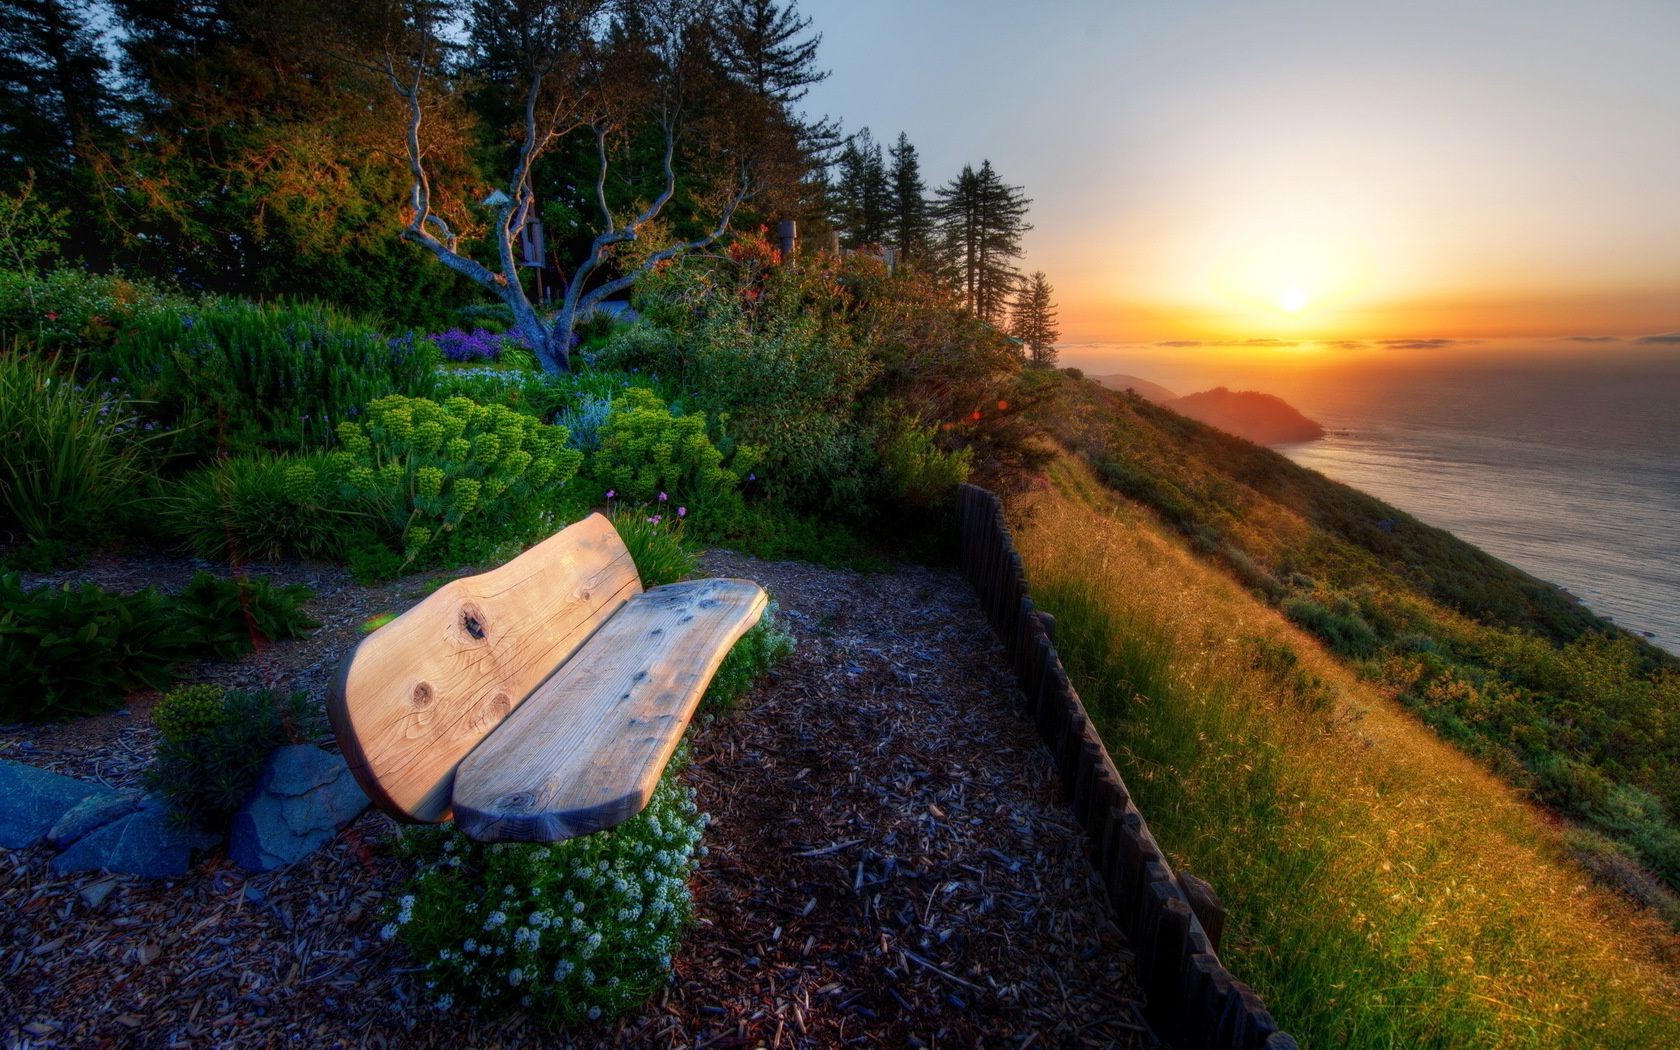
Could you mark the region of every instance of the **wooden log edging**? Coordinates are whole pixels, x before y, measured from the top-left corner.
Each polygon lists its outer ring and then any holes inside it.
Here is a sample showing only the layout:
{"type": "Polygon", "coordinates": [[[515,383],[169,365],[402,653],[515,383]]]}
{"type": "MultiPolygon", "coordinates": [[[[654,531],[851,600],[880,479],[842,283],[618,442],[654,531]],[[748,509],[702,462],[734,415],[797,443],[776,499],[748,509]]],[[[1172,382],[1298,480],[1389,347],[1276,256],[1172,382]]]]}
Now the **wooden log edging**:
{"type": "Polygon", "coordinates": [[[1106,887],[1111,905],[1135,953],[1149,1021],[1163,1039],[1178,1047],[1220,1050],[1292,1050],[1297,1042],[1280,1028],[1257,995],[1224,968],[1216,953],[1225,915],[1211,886],[1189,875],[1176,876],[1138,809],[1060,661],[1054,645],[1054,619],[1036,609],[998,497],[986,489],[965,484],[960,489],[959,526],[962,571],[977,592],[989,622],[1005,648],[1021,687],[1025,716],[1033,722],[1059,774],[1076,818],[1089,836],[1092,860],[1106,887]]]}

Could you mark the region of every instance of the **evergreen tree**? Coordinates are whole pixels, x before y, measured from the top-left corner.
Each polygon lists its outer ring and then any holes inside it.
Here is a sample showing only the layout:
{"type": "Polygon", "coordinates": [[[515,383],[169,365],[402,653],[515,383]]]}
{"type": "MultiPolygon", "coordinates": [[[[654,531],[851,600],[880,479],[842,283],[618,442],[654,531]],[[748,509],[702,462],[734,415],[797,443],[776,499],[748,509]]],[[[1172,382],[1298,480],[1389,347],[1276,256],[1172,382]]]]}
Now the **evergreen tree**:
{"type": "Polygon", "coordinates": [[[891,184],[890,216],[891,238],[904,259],[922,264],[930,256],[930,235],[932,227],[925,185],[920,174],[918,153],[902,130],[896,144],[889,149],[891,164],[888,176],[891,184]]]}
{"type": "Polygon", "coordinates": [[[1057,357],[1055,343],[1060,335],[1057,319],[1057,310],[1052,298],[1053,288],[1042,271],[1036,271],[1021,286],[1013,305],[1010,334],[1023,343],[1032,364],[1043,367],[1053,366],[1057,357]]]}
{"type": "Polygon", "coordinates": [[[1022,188],[1005,184],[987,159],[977,173],[969,164],[947,185],[936,190],[938,201],[935,211],[946,272],[977,316],[994,325],[1000,323],[1019,276],[1012,262],[1022,255],[1021,238],[1032,226],[1025,220],[1030,199],[1023,197],[1022,188]]]}
{"type": "Polygon", "coordinates": [[[867,127],[848,138],[838,161],[838,176],[833,190],[836,224],[844,233],[843,242],[848,249],[882,244],[888,239],[891,215],[891,188],[881,146],[875,142],[867,127]]]}
{"type": "Polygon", "coordinates": [[[797,39],[810,28],[811,19],[799,17],[796,1],[781,7],[773,0],[726,0],[719,15],[717,57],[728,74],[750,86],[760,96],[787,105],[802,99],[810,86],[827,78],[828,72],[816,68],[816,56],[821,40],[821,33],[804,40],[797,39]]]}

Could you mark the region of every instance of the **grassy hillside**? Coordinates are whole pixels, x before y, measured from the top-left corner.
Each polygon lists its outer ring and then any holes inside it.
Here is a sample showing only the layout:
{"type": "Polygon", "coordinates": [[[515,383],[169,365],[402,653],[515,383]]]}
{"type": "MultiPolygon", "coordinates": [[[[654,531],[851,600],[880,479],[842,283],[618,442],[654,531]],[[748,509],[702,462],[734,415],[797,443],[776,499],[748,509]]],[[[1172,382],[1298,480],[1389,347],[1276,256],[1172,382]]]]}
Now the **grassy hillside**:
{"type": "Polygon", "coordinates": [[[1578,823],[1574,844],[1588,864],[1648,902],[1672,907],[1672,897],[1646,870],[1680,886],[1680,662],[1596,616],[1566,593],[1370,496],[1297,466],[1282,456],[1144,401],[1064,374],[1039,374],[1025,413],[1044,435],[1083,459],[1107,489],[1146,505],[1196,552],[1218,562],[1235,578],[1412,709],[1441,735],[1482,761],[1513,786],[1552,805],[1578,823]]]}
{"type": "Polygon", "coordinates": [[[1154,514],[1113,493],[1079,460],[1068,456],[1050,467],[1051,487],[1014,503],[1017,533],[1037,600],[1058,617],[1058,646],[1138,801],[1175,862],[1213,882],[1232,913],[1222,954],[1235,974],[1254,984],[1287,1029],[1314,1046],[1662,1046],[1680,1017],[1674,931],[1658,917],[1586,878],[1558,824],[1492,773],[1433,734],[1391,698],[1392,689],[1355,673],[1297,625],[1231,580],[1154,514]]]}

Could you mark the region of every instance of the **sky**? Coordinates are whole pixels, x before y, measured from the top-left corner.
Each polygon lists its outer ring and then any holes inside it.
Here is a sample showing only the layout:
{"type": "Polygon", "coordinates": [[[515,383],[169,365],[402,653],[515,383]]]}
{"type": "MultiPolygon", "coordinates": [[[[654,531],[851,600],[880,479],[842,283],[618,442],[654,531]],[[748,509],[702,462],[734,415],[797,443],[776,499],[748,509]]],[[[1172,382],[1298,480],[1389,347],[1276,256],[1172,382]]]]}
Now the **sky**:
{"type": "Polygon", "coordinates": [[[800,0],[798,8],[823,35],[819,61],[833,73],[802,104],[890,143],[902,129],[918,148],[929,189],[985,158],[1033,200],[1023,271],[1044,270],[1057,292],[1064,362],[1095,345],[1225,348],[1228,357],[1438,351],[1519,343],[1566,355],[1620,347],[1679,352],[1680,296],[1680,0],[1227,0],[800,0]]]}

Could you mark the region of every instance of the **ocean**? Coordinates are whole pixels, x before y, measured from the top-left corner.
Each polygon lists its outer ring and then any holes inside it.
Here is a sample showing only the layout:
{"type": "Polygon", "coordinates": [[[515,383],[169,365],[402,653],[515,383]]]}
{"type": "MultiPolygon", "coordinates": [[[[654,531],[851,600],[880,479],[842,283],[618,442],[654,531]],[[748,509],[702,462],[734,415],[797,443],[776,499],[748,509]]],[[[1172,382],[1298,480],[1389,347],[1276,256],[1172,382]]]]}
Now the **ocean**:
{"type": "MultiPolygon", "coordinates": [[[[1554,353],[1456,360],[1440,355],[1270,376],[1247,376],[1230,386],[1276,393],[1325,426],[1329,434],[1320,441],[1278,448],[1293,461],[1378,497],[1427,523],[1443,528],[1537,577],[1559,584],[1596,612],[1672,652],[1680,653],[1680,354],[1671,352],[1564,357],[1554,353]]],[[[1162,381],[1182,393],[1203,388],[1187,373],[1162,381]]],[[[1153,378],[1140,361],[1136,375],[1153,378]]]]}

